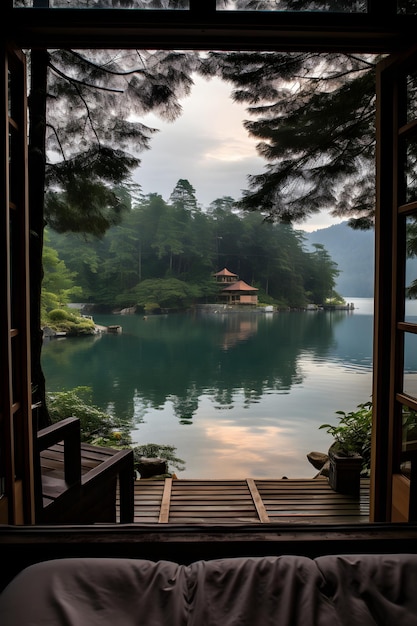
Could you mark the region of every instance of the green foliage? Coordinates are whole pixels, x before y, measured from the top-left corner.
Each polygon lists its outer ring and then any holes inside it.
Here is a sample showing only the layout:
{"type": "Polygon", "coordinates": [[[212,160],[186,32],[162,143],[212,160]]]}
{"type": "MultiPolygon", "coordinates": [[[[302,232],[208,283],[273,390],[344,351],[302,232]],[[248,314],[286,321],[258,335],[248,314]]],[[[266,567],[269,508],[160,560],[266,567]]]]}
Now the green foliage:
{"type": "Polygon", "coordinates": [[[146,302],[144,306],[143,305],[144,312],[150,314],[155,312],[159,310],[160,308],[159,304],[151,301],[152,302],[146,302]]]}
{"type": "Polygon", "coordinates": [[[153,308],[157,302],[160,308],[180,308],[189,305],[199,294],[198,287],[189,284],[175,278],[169,278],[165,279],[148,279],[139,284],[134,290],[136,303],[148,310],[150,306],[153,308]]]}
{"type": "Polygon", "coordinates": [[[44,321],[45,324],[55,330],[61,332],[65,332],[69,335],[92,335],[95,331],[95,325],[93,320],[79,316],[68,310],[60,309],[55,309],[46,314],[44,321]]]}
{"type": "Polygon", "coordinates": [[[330,305],[345,305],[346,303],[345,299],[339,294],[337,292],[333,292],[332,296],[328,298],[325,299],[324,303],[330,305]]]}
{"type": "MultiPolygon", "coordinates": [[[[45,216],[48,223],[59,232],[89,232],[101,237],[107,228],[119,221],[122,213],[129,205],[115,187],[130,184],[130,175],[141,161],[133,155],[150,147],[150,140],[157,130],[138,121],[139,117],[151,111],[162,118],[173,120],[181,113],[181,107],[178,99],[189,93],[192,83],[191,73],[195,67],[197,55],[192,52],[156,51],[73,50],[56,49],[49,52],[48,61],[47,135],[46,140],[48,153],[54,155],[46,167],[46,179],[45,216]]],[[[32,85],[32,89],[39,89],[38,85],[32,85]]]]}
{"type": "Polygon", "coordinates": [[[83,239],[75,234],[58,235],[51,232],[51,241],[68,267],[77,274],[77,281],[91,301],[99,304],[128,306],[139,305],[149,312],[158,308],[185,308],[197,302],[215,302],[217,287],[212,274],[225,267],[238,274],[240,278],[258,287],[262,302],[280,303],[286,306],[301,307],[308,302],[321,303],[323,298],[333,293],[334,279],[338,271],[335,264],[323,246],[318,245],[312,253],[304,249],[304,235],[287,225],[266,222],[259,213],[237,213],[231,198],[222,198],[212,203],[210,211],[192,211],[176,206],[170,206],[157,194],[151,194],[141,199],[131,212],[125,215],[121,224],[114,227],[100,240],[83,239]]]}
{"type": "Polygon", "coordinates": [[[174,206],[178,208],[182,208],[189,211],[196,211],[198,208],[197,201],[194,188],[187,179],[179,179],[170,197],[170,203],[174,206]]]}
{"type": "MultiPolygon", "coordinates": [[[[64,306],[69,302],[72,297],[81,295],[81,288],[73,284],[77,273],[69,270],[64,261],[60,259],[57,251],[49,245],[44,245],[42,258],[43,268],[43,274],[41,298],[41,315],[44,319],[48,311],[64,306]]],[[[49,233],[45,232],[45,241],[49,243],[49,233]]]]}
{"type": "Polygon", "coordinates": [[[76,155],[73,159],[50,165],[47,170],[47,182],[51,189],[47,193],[45,199],[45,217],[49,226],[58,232],[75,232],[90,233],[96,236],[102,236],[110,226],[120,223],[123,212],[128,209],[127,202],[113,189],[112,185],[121,183],[129,177],[130,171],[139,164],[139,160],[125,155],[119,151],[101,147],[97,150],[92,150],[81,155],[76,155]]]}
{"type": "Polygon", "coordinates": [[[337,269],[337,265],[333,262],[330,256],[322,244],[313,244],[314,251],[310,253],[310,264],[308,270],[309,273],[306,277],[306,286],[311,288],[308,292],[313,303],[320,304],[328,303],[336,297],[334,293],[335,279],[339,273],[337,269]]]}
{"type": "Polygon", "coordinates": [[[69,417],[75,417],[80,420],[81,430],[81,440],[84,442],[102,446],[117,447],[126,447],[130,445],[131,440],[128,428],[119,421],[92,404],[92,389],[83,385],[70,390],[57,392],[51,392],[47,394],[47,401],[49,414],[53,423],[58,422],[69,417]]]}
{"type": "Polygon", "coordinates": [[[172,467],[179,471],[183,471],[185,468],[185,461],[175,456],[176,447],[172,446],[152,443],[142,445],[133,447],[135,468],[142,457],[149,458],[160,458],[167,461],[168,469],[169,473],[172,473],[172,467]]]}
{"type": "Polygon", "coordinates": [[[89,319],[82,318],[78,318],[74,321],[70,320],[62,325],[61,324],[61,329],[65,331],[68,336],[72,336],[89,335],[94,334],[95,330],[95,326],[93,321],[89,319]]]}
{"type": "Polygon", "coordinates": [[[403,405],[402,410],[402,419],[403,437],[405,441],[413,441],[417,440],[417,412],[403,405]]]}
{"type": "MultiPolygon", "coordinates": [[[[409,258],[417,258],[417,219],[414,217],[409,217],[407,221],[406,231],[407,243],[407,254],[409,258]]],[[[407,286],[406,291],[407,297],[411,299],[417,299],[417,280],[415,279],[407,286]]]]}
{"type": "MultiPolygon", "coordinates": [[[[56,331],[64,332],[70,335],[77,335],[94,334],[95,326],[92,320],[84,318],[65,307],[73,296],[81,295],[81,287],[73,285],[77,272],[68,270],[64,261],[60,259],[57,251],[50,246],[43,246],[43,261],[44,275],[42,283],[41,304],[41,325],[49,327],[56,331]]],[[[50,234],[48,230],[45,234],[45,239],[49,242],[50,234]]]]}
{"type": "Polygon", "coordinates": [[[335,411],[339,418],[338,425],[324,424],[318,428],[323,429],[334,438],[336,448],[343,454],[349,455],[358,454],[363,457],[362,470],[362,474],[369,476],[370,466],[371,433],[372,429],[372,402],[357,405],[357,410],[347,413],[343,411],[335,411]]]}
{"type": "Polygon", "coordinates": [[[63,321],[70,320],[74,321],[74,316],[73,316],[66,311],[62,309],[55,309],[51,311],[50,311],[48,315],[50,320],[58,322],[63,321]]]}

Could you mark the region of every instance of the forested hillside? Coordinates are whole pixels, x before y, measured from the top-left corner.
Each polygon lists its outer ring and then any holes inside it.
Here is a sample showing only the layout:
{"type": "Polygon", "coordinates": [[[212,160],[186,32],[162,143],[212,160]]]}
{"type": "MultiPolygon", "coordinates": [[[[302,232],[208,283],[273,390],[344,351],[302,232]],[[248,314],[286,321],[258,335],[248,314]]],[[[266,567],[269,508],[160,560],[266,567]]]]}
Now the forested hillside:
{"type": "Polygon", "coordinates": [[[139,306],[151,310],[159,308],[182,308],[198,302],[213,302],[218,289],[213,279],[214,272],[226,267],[249,284],[259,289],[259,302],[295,307],[303,306],[309,302],[320,304],[333,295],[337,268],[324,247],[319,245],[307,251],[302,233],[287,225],[269,223],[258,213],[239,213],[232,198],[226,197],[215,200],[206,211],[202,211],[196,200],[193,188],[187,180],[179,180],[167,204],[157,193],[141,197],[118,225],[111,227],[102,238],[72,233],[59,234],[49,229],[50,246],[56,250],[68,269],[75,277],[75,284],[80,287],[82,301],[113,307],[139,306]]]}

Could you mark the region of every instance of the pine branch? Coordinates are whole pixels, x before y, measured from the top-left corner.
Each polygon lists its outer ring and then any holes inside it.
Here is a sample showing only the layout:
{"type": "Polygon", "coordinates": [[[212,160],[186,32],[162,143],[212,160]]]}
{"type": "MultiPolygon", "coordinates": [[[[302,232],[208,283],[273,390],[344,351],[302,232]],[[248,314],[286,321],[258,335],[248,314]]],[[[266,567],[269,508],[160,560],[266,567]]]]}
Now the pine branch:
{"type": "Polygon", "coordinates": [[[87,65],[99,70],[106,74],[109,74],[117,76],[127,76],[139,73],[140,74],[146,73],[146,70],[137,68],[131,70],[121,71],[116,71],[98,64],[83,56],[79,53],[71,49],[69,51],[72,55],[80,60],[87,65]]]}
{"type": "Polygon", "coordinates": [[[123,90],[110,88],[94,84],[90,84],[84,81],[71,77],[70,77],[60,70],[54,65],[51,62],[50,67],[52,71],[53,71],[63,79],[71,84],[75,85],[79,85],[90,88],[96,90],[104,91],[114,93],[124,93],[123,90]]]}
{"type": "Polygon", "coordinates": [[[51,129],[55,137],[59,147],[63,160],[66,161],[66,158],[63,147],[56,129],[52,124],[47,123],[46,126],[46,127],[51,129]]]}
{"type": "Polygon", "coordinates": [[[92,118],[91,119],[90,109],[85,99],[81,93],[78,85],[74,85],[77,92],[86,109],[87,119],[89,120],[91,129],[96,138],[98,144],[100,147],[100,140],[94,124],[92,118]]]}

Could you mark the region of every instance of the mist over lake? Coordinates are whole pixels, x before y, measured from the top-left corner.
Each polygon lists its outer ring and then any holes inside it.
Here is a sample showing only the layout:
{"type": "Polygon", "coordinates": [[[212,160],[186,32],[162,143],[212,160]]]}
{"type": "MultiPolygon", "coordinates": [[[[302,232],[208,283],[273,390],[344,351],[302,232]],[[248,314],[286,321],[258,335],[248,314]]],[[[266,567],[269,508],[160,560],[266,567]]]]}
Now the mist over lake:
{"type": "MultiPolygon", "coordinates": [[[[312,477],[317,472],[307,461],[306,454],[312,450],[327,451],[332,439],[319,426],[325,422],[337,423],[336,410],[352,411],[359,404],[371,399],[372,363],[373,299],[346,298],[355,305],[355,311],[216,314],[186,314],[147,316],[93,316],[98,325],[122,325],[122,334],[54,340],[45,343],[42,358],[48,391],[57,391],[82,385],[91,387],[95,405],[128,421],[135,444],[156,443],[176,446],[178,456],[186,461],[186,470],[178,478],[312,477]]],[[[417,371],[417,355],[409,354],[406,366],[409,371],[417,371]]]]}

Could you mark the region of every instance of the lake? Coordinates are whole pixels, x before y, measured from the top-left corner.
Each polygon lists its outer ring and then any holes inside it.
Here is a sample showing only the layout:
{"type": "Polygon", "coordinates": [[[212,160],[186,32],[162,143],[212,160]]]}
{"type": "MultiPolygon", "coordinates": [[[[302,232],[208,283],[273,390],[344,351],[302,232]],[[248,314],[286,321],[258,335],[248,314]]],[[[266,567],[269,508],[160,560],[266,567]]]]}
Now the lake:
{"type": "MultiPolygon", "coordinates": [[[[121,324],[122,334],[66,339],[54,339],[44,344],[42,360],[49,392],[85,385],[92,388],[94,405],[129,421],[134,443],[157,443],[177,446],[176,454],[186,461],[186,468],[178,478],[218,478],[272,477],[309,478],[317,473],[305,456],[312,450],[327,452],[332,439],[319,426],[323,423],[337,423],[336,410],[350,411],[371,399],[372,363],[373,299],[345,298],[355,305],[355,311],[216,314],[188,314],[149,316],[94,316],[96,323],[102,325],[121,324]]],[[[417,354],[408,355],[407,371],[417,371],[417,354]]],[[[417,315],[417,303],[412,301],[410,319],[417,315]]]]}

